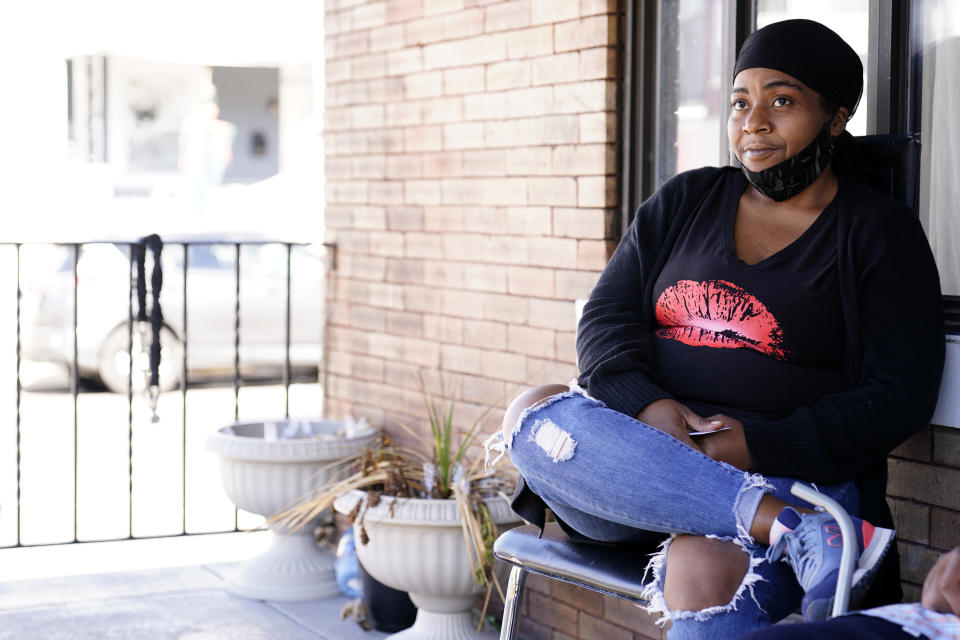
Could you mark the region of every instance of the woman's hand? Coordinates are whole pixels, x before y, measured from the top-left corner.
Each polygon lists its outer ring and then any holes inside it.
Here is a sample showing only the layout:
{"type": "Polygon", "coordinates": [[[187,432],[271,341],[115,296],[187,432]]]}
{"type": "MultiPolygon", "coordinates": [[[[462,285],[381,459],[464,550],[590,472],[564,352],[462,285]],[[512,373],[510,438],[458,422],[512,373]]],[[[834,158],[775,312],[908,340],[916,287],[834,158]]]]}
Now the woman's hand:
{"type": "Polygon", "coordinates": [[[702,451],[714,460],[725,462],[741,470],[748,471],[753,469],[754,463],[748,449],[743,427],[741,422],[723,414],[715,414],[705,419],[712,421],[716,421],[729,428],[718,432],[696,437],[702,451]]]}
{"type": "Polygon", "coordinates": [[[703,448],[690,437],[689,432],[706,431],[712,431],[723,426],[721,422],[703,418],[686,406],[675,400],[667,398],[663,398],[648,405],[636,415],[636,419],[669,435],[695,449],[704,452],[703,448]]]}
{"type": "Polygon", "coordinates": [[[956,547],[952,551],[941,556],[930,570],[924,582],[922,593],[922,604],[925,608],[942,613],[951,613],[960,616],[960,547],[956,547]]]}

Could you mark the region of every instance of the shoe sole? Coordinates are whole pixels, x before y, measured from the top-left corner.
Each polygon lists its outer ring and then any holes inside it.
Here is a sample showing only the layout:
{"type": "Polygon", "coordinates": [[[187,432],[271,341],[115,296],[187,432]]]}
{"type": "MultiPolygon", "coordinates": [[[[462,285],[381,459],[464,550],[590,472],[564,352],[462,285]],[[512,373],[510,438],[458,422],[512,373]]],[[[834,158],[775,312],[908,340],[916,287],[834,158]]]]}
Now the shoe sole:
{"type": "MultiPolygon", "coordinates": [[[[861,553],[857,567],[854,571],[851,581],[851,587],[848,610],[857,610],[861,601],[865,595],[880,564],[895,537],[895,531],[879,527],[874,530],[874,535],[869,546],[861,553]]],[[[817,622],[829,619],[832,615],[835,595],[810,603],[804,611],[804,618],[806,622],[817,622]]]]}

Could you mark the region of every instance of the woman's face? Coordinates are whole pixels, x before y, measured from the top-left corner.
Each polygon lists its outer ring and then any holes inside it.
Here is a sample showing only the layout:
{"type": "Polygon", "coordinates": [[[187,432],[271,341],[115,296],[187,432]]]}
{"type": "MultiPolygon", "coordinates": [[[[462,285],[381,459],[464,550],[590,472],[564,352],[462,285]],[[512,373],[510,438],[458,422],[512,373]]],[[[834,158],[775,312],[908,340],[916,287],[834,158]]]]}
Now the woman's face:
{"type": "MultiPolygon", "coordinates": [[[[728,137],[730,146],[741,163],[750,171],[762,171],[794,155],[811,143],[831,116],[824,108],[819,94],[795,78],[782,72],[765,68],[752,68],[741,71],[735,78],[730,100],[731,109],[728,121],[728,137]]],[[[843,129],[843,123],[834,118],[833,126],[840,128],[832,135],[838,135],[843,129]]]]}

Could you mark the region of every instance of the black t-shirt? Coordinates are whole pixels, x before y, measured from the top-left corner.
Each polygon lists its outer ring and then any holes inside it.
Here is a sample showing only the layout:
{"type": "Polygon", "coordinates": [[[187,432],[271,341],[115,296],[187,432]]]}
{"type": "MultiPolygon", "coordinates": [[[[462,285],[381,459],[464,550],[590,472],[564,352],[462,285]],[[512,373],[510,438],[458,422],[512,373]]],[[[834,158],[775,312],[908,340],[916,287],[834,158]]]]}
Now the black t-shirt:
{"type": "Polygon", "coordinates": [[[746,182],[741,172],[730,173],[718,182],[686,224],[654,286],[655,299],[658,383],[678,399],[703,413],[715,409],[736,414],[738,409],[774,415],[787,415],[801,406],[812,406],[820,397],[846,388],[841,371],[845,336],[838,279],[835,204],[831,203],[800,237],[777,253],[752,266],[738,259],[732,239],[736,210],[746,182]]]}

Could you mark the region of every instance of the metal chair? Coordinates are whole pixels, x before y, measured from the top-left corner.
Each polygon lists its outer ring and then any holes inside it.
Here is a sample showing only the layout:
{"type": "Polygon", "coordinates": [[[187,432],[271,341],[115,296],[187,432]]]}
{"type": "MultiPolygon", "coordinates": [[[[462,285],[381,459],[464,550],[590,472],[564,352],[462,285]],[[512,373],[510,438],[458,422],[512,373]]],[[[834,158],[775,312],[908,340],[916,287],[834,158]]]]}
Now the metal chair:
{"type": "MultiPolygon", "coordinates": [[[[516,640],[520,595],[529,572],[605,594],[642,604],[641,593],[644,587],[642,562],[623,562],[625,550],[618,547],[571,542],[556,523],[548,523],[540,536],[538,526],[527,525],[509,530],[501,535],[494,544],[494,556],[512,566],[508,581],[500,640],[516,640]]],[[[843,543],[842,558],[832,616],[842,615],[847,610],[853,571],[858,558],[856,551],[856,533],[850,517],[839,504],[804,484],[798,482],[790,489],[793,494],[828,511],[839,522],[843,543]]]]}

